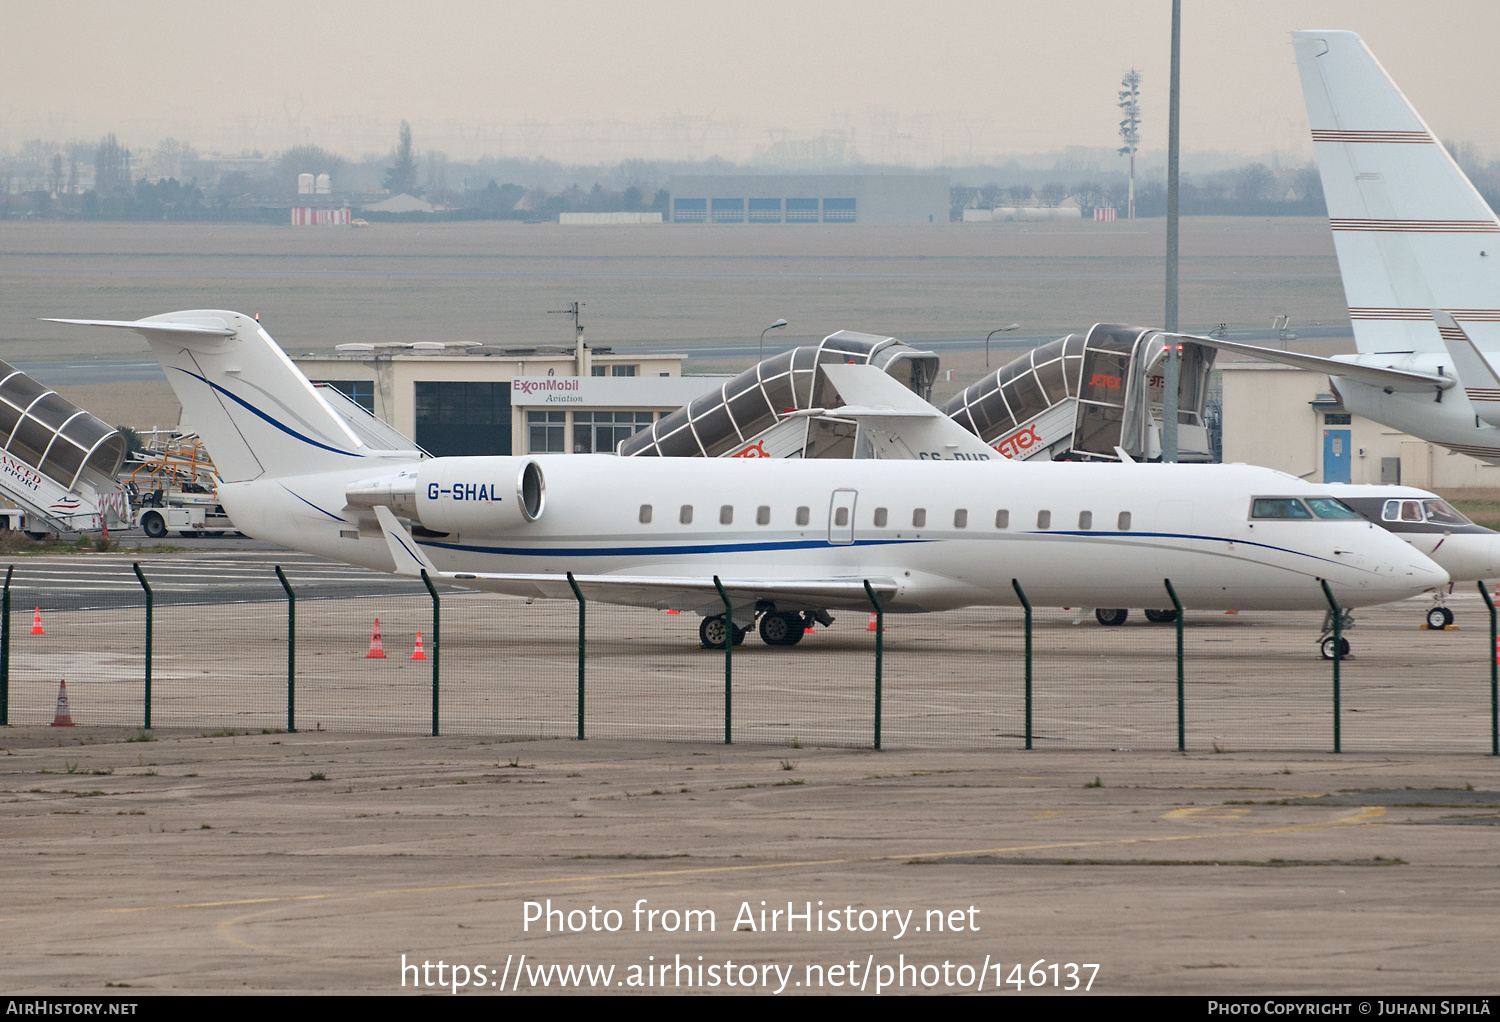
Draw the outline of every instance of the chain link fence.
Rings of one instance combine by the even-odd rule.
[[[91,568],[72,588],[29,580],[24,565],[7,573],[0,643],[0,723],[196,728],[204,732],[302,730],[482,735],[518,739],[567,737],[804,745],[1224,751],[1500,752],[1493,603],[1483,587],[1448,598],[1459,627],[1428,631],[1418,601],[1362,610],[1339,629],[1350,654],[1333,661],[1329,618],[1309,613],[1175,611],[1165,586],[1161,609],[1117,611],[980,607],[922,616],[842,611],[831,627],[815,625],[795,647],[768,645],[752,634],[729,651],[701,642],[698,614],[574,601],[539,601],[389,580],[372,596],[345,582],[237,578],[222,585],[152,583],[151,568],[117,564]]]

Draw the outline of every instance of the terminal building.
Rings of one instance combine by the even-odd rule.
[[[576,348],[427,342],[404,345],[342,345],[334,352],[303,355],[292,359],[310,380],[336,389],[435,456],[465,456],[613,452],[620,441],[723,382],[716,377],[682,377],[682,355],[650,353],[616,353],[608,348],[589,348],[580,341]]]
[[[947,175],[710,175],[675,177],[668,182],[672,223],[723,224],[898,223],[948,223],[951,197]]]

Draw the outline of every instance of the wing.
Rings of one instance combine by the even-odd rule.
[[[374,508],[399,575],[418,576],[425,571],[429,578],[468,588],[534,598],[575,599],[574,584],[585,600],[661,609],[689,610],[709,616],[724,611],[719,586],[735,607],[742,608],[761,602],[774,603],[778,610],[871,609],[866,583],[884,605],[900,588],[891,577],[766,578],[722,576],[576,575],[439,571],[387,506]]]
[[[1189,341],[1221,350],[1252,356],[1301,368],[1324,372],[1331,376],[1348,378],[1370,386],[1394,391],[1425,392],[1452,388],[1458,382],[1450,376],[1376,366],[1272,349],[1196,335],[1175,334]]]

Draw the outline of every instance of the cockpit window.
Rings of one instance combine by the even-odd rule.
[[[1254,498],[1251,517],[1255,519],[1310,519],[1314,516],[1301,501],[1294,498]]]
[[[1465,516],[1445,501],[1438,499],[1423,500],[1428,522],[1445,525],[1465,526],[1473,524]]]
[[[1308,504],[1319,518],[1326,519],[1361,519],[1360,515],[1341,501],[1330,497],[1312,497],[1307,499]]]

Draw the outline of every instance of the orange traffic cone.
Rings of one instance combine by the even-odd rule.
[[[32,627],[30,633],[32,635],[44,635],[45,633],[42,626],[39,606],[34,610],[34,618]]]
[[[369,649],[364,658],[386,658],[383,648],[378,617],[375,619]]]
[[[872,612],[870,618],[866,631],[869,632],[873,632],[877,631],[877,615]]]
[[[74,723],[71,718],[64,678],[60,683],[54,720],[50,725],[56,727],[72,727]]]
[[[414,651],[410,659],[413,660],[426,660],[423,645],[421,632],[417,631],[416,642]]]

